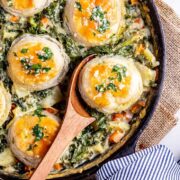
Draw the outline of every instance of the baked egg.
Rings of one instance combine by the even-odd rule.
[[[24,115],[15,119],[8,132],[8,140],[10,144],[11,149],[14,155],[21,161],[28,166],[30,166],[34,168],[38,165],[49,148],[54,139],[55,138],[58,131],[60,125],[59,118],[45,111],[44,111],[40,113],[40,110],[36,110],[33,114]]]
[[[135,65],[132,59],[127,59],[123,57],[119,56],[104,56],[102,57],[97,57],[92,60],[85,65],[82,70],[79,77],[79,90],[82,97],[89,106],[107,114],[110,114],[123,111],[129,108],[139,99],[143,92],[143,83],[142,79],[141,74]]]
[[[65,8],[64,17],[65,26],[72,35],[76,41],[85,46],[91,46],[102,45],[108,43],[112,37],[118,33],[123,25],[124,5],[124,1],[122,0],[108,0],[110,1],[102,0],[68,0]]]
[[[41,11],[45,8],[50,4],[51,0],[20,0],[0,0],[1,4],[2,7],[8,12],[14,15],[21,16],[26,16],[24,17],[32,16],[37,13]]]
[[[8,73],[15,85],[21,88],[25,89],[29,91],[34,91],[43,90],[55,86],[60,83],[63,79],[68,69],[69,58],[66,54],[64,49],[62,45],[55,40],[48,36],[42,36],[26,34],[19,38],[14,41],[8,53],[7,59],[9,64],[8,69]]]

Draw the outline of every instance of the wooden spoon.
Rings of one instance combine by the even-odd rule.
[[[76,92],[76,86],[77,84],[78,76],[83,66],[95,56],[93,54],[82,61],[75,70],[72,76],[69,91],[69,97],[65,116],[63,122],[63,123],[54,141],[48,151],[35,171],[31,177],[30,180],[43,180],[47,177],[53,166],[56,162],[62,155],[65,150],[73,139],[86,127],[94,121],[95,121],[95,118],[90,117],[89,115],[82,106],[79,101]]]

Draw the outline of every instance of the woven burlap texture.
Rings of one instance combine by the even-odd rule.
[[[166,72],[164,86],[159,104],[149,124],[145,130],[140,137],[137,144],[136,149],[137,151],[141,149],[146,148],[159,143],[162,138],[169,132],[176,123],[176,119],[175,119],[174,115],[180,108],[180,20],[173,10],[167,5],[160,0],[155,0],[160,16],[162,23],[165,35],[166,51]]]

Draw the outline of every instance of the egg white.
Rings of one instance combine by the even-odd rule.
[[[53,1],[51,0],[32,0],[32,1],[34,4],[34,6],[30,8],[24,8],[26,9],[20,8],[21,9],[16,8],[13,4],[13,2],[20,1],[23,1],[21,0],[11,0],[12,2],[11,2],[7,0],[0,0],[0,3],[3,8],[8,12],[11,14],[18,16],[22,16],[27,17],[32,16],[37,13],[41,11],[45,8],[49,6],[49,4]],[[26,0],[22,0],[24,1]]]
[[[54,39],[46,35],[46,36],[26,34],[18,38],[13,42],[11,47],[8,53],[7,57],[9,65],[8,68],[8,73],[10,77],[16,86],[18,88],[23,90],[24,89],[32,92],[33,91],[37,91],[47,89],[51,87],[53,87],[57,85],[62,81],[68,70],[69,57],[68,57],[63,48],[62,44],[61,44]],[[41,82],[41,76],[35,75],[29,80],[26,79],[30,78],[30,75],[26,74],[21,75],[19,74],[25,70],[19,69],[17,68],[21,68],[19,64],[14,64],[16,63],[20,63],[20,61],[15,55],[14,53],[16,52],[20,52],[20,49],[26,45],[27,43],[32,44],[34,44],[39,43],[45,47],[47,47],[52,50],[53,56],[53,63],[55,63],[55,67],[51,68],[50,73],[55,73],[55,77],[53,74],[53,77],[49,77],[49,72],[45,73],[47,74],[42,77],[44,78]],[[19,61],[19,62],[15,62],[15,61]],[[26,57],[26,55],[23,56]],[[44,62],[39,62],[42,63]]]
[[[134,63],[133,60],[124,58],[125,57],[117,56],[105,56],[101,57],[97,57],[92,60],[85,65],[82,70],[79,77],[79,90],[81,95],[84,100],[89,106],[107,114],[110,114],[123,111],[128,109],[129,108],[139,99],[143,92],[143,84],[141,75]],[[91,78],[93,75],[96,79],[100,78],[99,79],[101,83],[102,78],[100,73],[94,73],[94,75],[90,74],[91,70],[95,66],[102,64],[106,67],[111,67],[111,68],[115,65],[123,66],[127,68],[127,73],[131,78],[127,96],[123,97],[118,96],[114,97],[111,91],[104,92],[96,92],[96,95],[93,91],[92,93],[92,88],[96,88],[91,83]],[[102,105],[100,106],[96,101],[97,97],[98,98],[102,96],[105,97],[108,103],[108,105]],[[120,82],[119,86],[122,86]],[[100,99],[104,101],[104,98]],[[107,73],[107,77],[108,79],[108,75]]]
[[[66,5],[64,13],[64,21],[65,27],[67,30],[73,37],[76,41],[83,45],[87,47],[89,47],[106,44],[111,40],[112,36],[117,35],[121,30],[124,26],[124,14],[125,10],[124,5],[124,0],[117,0],[103,1],[97,5],[87,0],[81,2],[88,4],[88,7],[85,8],[84,9],[82,5],[82,11],[78,13],[83,13],[85,12],[90,13],[88,17],[81,16],[83,17],[80,18],[76,15],[77,11],[77,4],[75,3],[79,3],[82,0],[68,0],[66,4]],[[91,15],[93,8],[100,7],[101,7],[104,6],[104,10],[106,18],[110,23],[108,30],[107,29],[108,32],[101,33],[97,31],[97,24],[95,29],[89,27],[88,25],[89,21],[91,24],[93,21],[89,19],[91,19]],[[106,9],[108,2],[111,7],[110,9]],[[93,35],[93,39],[88,37],[88,33],[90,33],[90,35]],[[85,34],[80,33],[81,30],[85,29]],[[75,20],[77,17],[79,18],[79,20]],[[80,27],[79,29],[77,28]]]
[[[27,131],[26,128],[27,128],[29,123],[28,121],[31,121],[30,117],[34,117],[34,115],[32,114],[27,114],[23,116],[17,117],[19,118],[14,119],[13,123],[10,127],[8,131],[8,141],[10,145],[11,150],[15,157],[17,158],[26,165],[31,167],[36,168],[39,163],[42,159],[43,158],[39,155],[35,155],[34,153],[30,154],[28,148],[25,150],[20,147],[17,142],[21,141],[23,143],[22,141],[24,140],[24,135],[23,133],[28,133],[26,139],[26,143],[29,141],[30,143],[32,140],[32,135],[30,135],[34,132],[32,131],[25,132]],[[24,127],[22,134],[21,132],[21,136],[17,136],[15,135],[19,132],[16,131],[18,121],[24,119],[22,118],[26,116],[27,115],[29,115],[29,119],[24,123]],[[43,115],[46,115],[52,122],[54,121],[59,124],[60,122],[60,118],[46,111],[43,111]],[[28,147],[30,144],[24,144]],[[37,117],[37,125],[39,121]],[[43,121],[43,120],[44,119],[40,120]],[[20,137],[23,136],[23,138]],[[46,151],[48,150],[47,148]],[[51,141],[50,143],[52,143]],[[31,123],[30,124],[31,126]]]

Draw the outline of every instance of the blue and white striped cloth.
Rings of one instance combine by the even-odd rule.
[[[168,148],[163,145],[159,145],[152,147],[136,153],[119,159],[113,160],[109,162],[104,165],[100,169],[96,174],[97,180],[180,180],[180,167],[174,159],[173,155]]]

